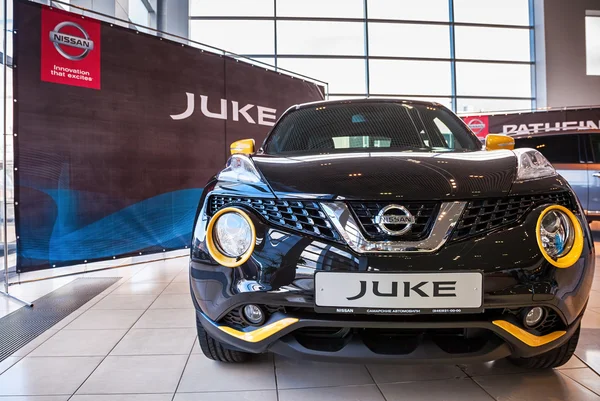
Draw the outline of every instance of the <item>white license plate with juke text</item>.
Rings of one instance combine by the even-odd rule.
[[[481,310],[483,302],[483,276],[481,272],[423,273],[370,273],[318,272],[315,275],[315,308],[318,312],[335,313],[401,314],[438,313],[465,313]]]

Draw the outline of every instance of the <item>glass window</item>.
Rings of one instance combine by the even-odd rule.
[[[600,11],[586,11],[586,19],[585,21],[586,33],[587,75],[600,75]]]
[[[457,101],[457,113],[474,113],[485,112],[508,111],[530,111],[532,107],[532,103],[531,100],[516,100],[494,99],[482,99],[470,98],[466,99],[460,98]]]
[[[459,62],[457,65],[457,89],[458,95],[467,96],[491,96],[514,97],[531,97],[531,66],[527,65],[509,64],[475,63]]]
[[[190,16],[274,16],[274,4],[273,0],[217,0],[189,0],[189,8]]]
[[[277,0],[277,16],[294,17],[319,17],[342,18],[364,18],[364,5],[363,0],[304,0],[300,1],[296,0]]]
[[[240,54],[274,54],[274,21],[259,21],[201,20],[190,20],[190,39],[235,53]]]
[[[544,136],[536,137],[534,136],[515,140],[515,148],[532,148],[539,151],[552,163],[580,163],[578,139],[576,134],[566,134],[564,135]]]
[[[151,24],[149,19],[150,15],[148,10],[142,0],[129,0],[128,5],[128,16],[130,21],[138,25],[143,27],[147,27]],[[147,31],[141,29],[138,27],[136,28],[141,31]]]
[[[316,79],[329,83],[329,93],[334,94],[361,94],[366,93],[365,80],[365,64],[364,60],[347,59],[310,59],[278,58],[278,67],[292,71]]]
[[[277,43],[278,54],[298,54],[321,55],[364,55],[364,26],[362,23],[346,22],[326,22],[304,21],[278,21],[277,24],[278,45]]]
[[[444,109],[424,105],[394,102],[359,102],[350,104],[334,104],[321,107],[307,107],[290,113],[277,124],[267,142],[265,148],[267,154],[313,153],[321,153],[325,151],[374,150],[385,148],[397,151],[428,151],[432,152],[471,151],[480,149],[479,141],[466,129],[459,119]]]
[[[591,143],[594,155],[594,161],[599,164],[600,160],[600,135],[596,134],[592,134],[590,135]]]
[[[456,22],[484,23],[489,24],[520,25],[529,25],[529,0],[504,0],[500,1],[482,0],[454,0],[454,12]]]
[[[449,29],[447,26],[385,23],[369,23],[369,55],[374,56],[424,57],[445,58],[450,58],[450,48]]]
[[[451,70],[449,62],[434,62],[412,61],[386,60],[369,60],[370,72],[370,94],[377,94],[410,95],[434,95],[441,96],[451,94]]]
[[[530,29],[524,29],[490,28],[457,26],[455,29],[456,39],[456,57],[460,59],[470,59],[524,61],[531,61],[530,46]]]
[[[413,0],[368,0],[368,17],[371,19],[387,19],[410,20],[433,21],[449,21],[448,0],[421,0],[417,1]]]

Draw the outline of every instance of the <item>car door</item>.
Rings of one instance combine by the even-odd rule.
[[[589,195],[588,188],[588,162],[585,151],[580,144],[580,135],[576,133],[559,133],[550,135],[535,135],[515,140],[515,147],[519,148],[526,147],[535,149],[539,151],[551,162],[558,172],[561,175],[569,182],[579,199],[585,209],[587,209]],[[596,178],[598,184],[600,189],[600,178]],[[600,192],[599,194],[599,203],[600,201]]]

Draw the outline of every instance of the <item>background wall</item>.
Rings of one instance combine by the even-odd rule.
[[[600,0],[535,0],[536,39],[537,107],[554,107],[600,105],[600,76],[587,75],[586,66],[586,28],[585,19],[587,10],[600,11]],[[597,39],[600,47],[600,38]]]

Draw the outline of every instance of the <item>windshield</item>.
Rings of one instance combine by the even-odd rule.
[[[327,153],[334,152],[397,151],[446,152],[459,152],[481,150],[481,144],[456,116],[441,106],[394,102],[368,102],[363,103],[327,104],[292,111],[277,124],[267,139],[264,148],[265,153],[276,155]]]

